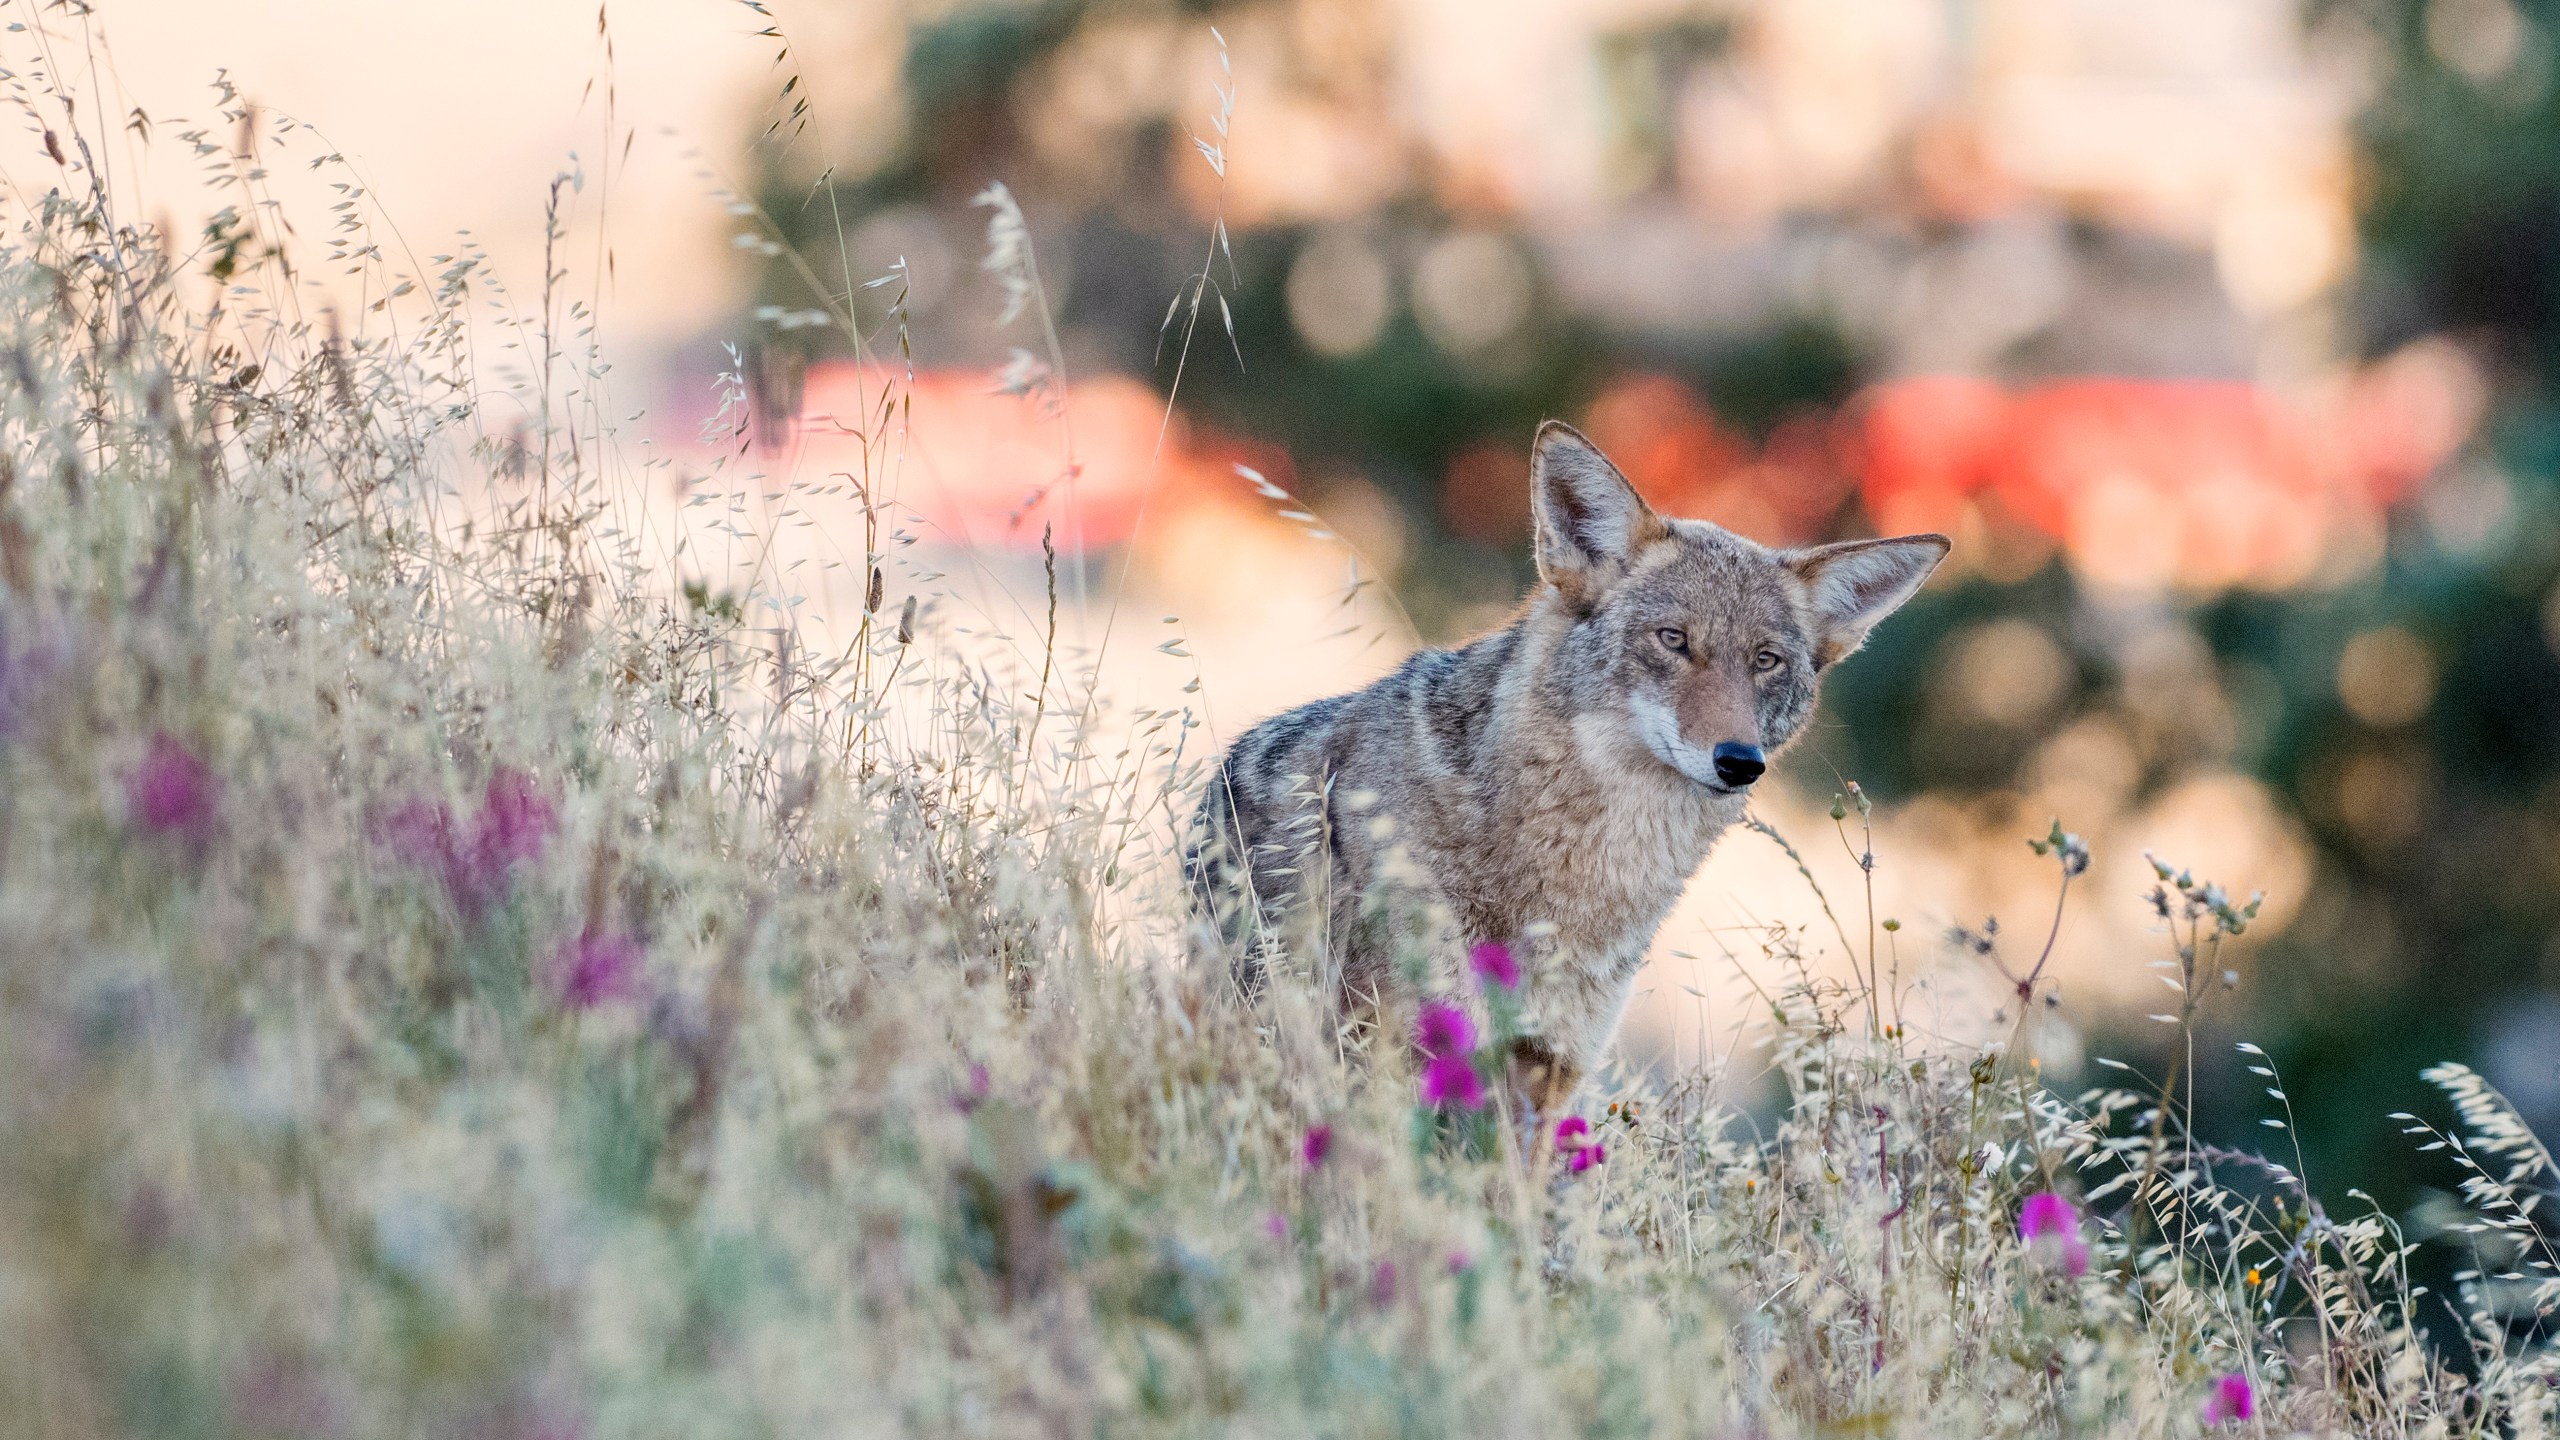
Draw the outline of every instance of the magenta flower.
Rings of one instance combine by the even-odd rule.
[[[1472,1022],[1465,1012],[1457,1006],[1441,1002],[1434,1002],[1423,1005],[1417,1022],[1416,1043],[1424,1057],[1435,1057],[1470,1052],[1476,1047],[1476,1037]]]
[[[1521,980],[1520,967],[1510,948],[1499,941],[1488,941],[1475,946],[1470,953],[1470,966],[1481,984],[1516,990]]]
[[[1393,1260],[1380,1260],[1374,1267],[1372,1276],[1371,1289],[1373,1303],[1382,1308],[1392,1305],[1398,1292],[1398,1268]]]
[[[398,859],[437,876],[458,909],[475,920],[503,900],[517,866],[537,861],[558,829],[556,808],[526,772],[501,765],[487,781],[479,811],[466,826],[443,802],[418,800],[399,806],[382,822],[381,835]]]
[[[1589,1123],[1583,1116],[1566,1116],[1556,1124],[1554,1135],[1557,1151],[1567,1162],[1570,1173],[1578,1174],[1606,1161],[1606,1146],[1592,1137]]]
[[[125,779],[131,819],[150,833],[200,839],[212,825],[219,787],[207,764],[167,731],[153,734],[143,759]]]
[[[1290,1226],[1287,1217],[1275,1209],[1265,1215],[1264,1226],[1266,1233],[1273,1241],[1284,1241],[1289,1238]]]
[[[2059,1192],[2043,1191],[2029,1197],[2020,1209],[2019,1233],[2036,1263],[2075,1278],[2086,1274],[2090,1261],[2090,1250],[2081,1230],[2081,1217],[2075,1205]]]
[[[1471,1059],[1465,1053],[1449,1053],[1434,1056],[1425,1068],[1421,1083],[1421,1093],[1425,1102],[1436,1107],[1474,1109],[1481,1108],[1487,1101],[1486,1091]]]
[[[606,1001],[630,994],[635,989],[643,952],[633,939],[619,934],[587,932],[569,946],[563,957],[562,997],[565,1004],[577,1009],[590,1009]]]
[[[1453,1250],[1447,1255],[1446,1264],[1448,1273],[1454,1277],[1463,1275],[1473,1268],[1475,1259],[1465,1250]]]
[[[2203,1423],[2210,1427],[2251,1419],[2255,1412],[2254,1388],[2244,1373],[2234,1372],[2218,1376],[2199,1409]]]
[[[1332,1126],[1319,1124],[1308,1128],[1303,1137],[1301,1149],[1302,1158],[1307,1169],[1311,1171],[1322,1167],[1329,1155],[1333,1140]]]

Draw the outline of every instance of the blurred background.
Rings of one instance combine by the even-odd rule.
[[[214,76],[312,129],[293,143],[356,163],[378,211],[423,257],[463,230],[523,292],[563,248],[603,259],[594,307],[651,504],[686,502],[707,453],[739,448],[838,557],[863,545],[842,490],[885,382],[910,394],[885,491],[916,554],[976,590],[947,602],[954,627],[1034,637],[1043,529],[1064,548],[1069,632],[1129,705],[1200,705],[1218,736],[1498,621],[1528,585],[1526,441],[1544,416],[1582,424],[1657,505],[1778,544],[1932,528],[1957,537],[1947,571],[1828,685],[1825,714],[1763,802],[1856,925],[1860,830],[1824,834],[1843,778],[1876,798],[1877,904],[1951,1040],[2003,1032],[1997,973],[1940,938],[1994,916],[2020,970],[2051,923],[2054,870],[2022,844],[2058,818],[2098,852],[2056,947],[2064,1004],[2041,1043],[2062,1077],[2082,1051],[2156,1065],[2165,1041],[2145,849],[2269,901],[2205,1006],[2205,1127],[2254,1146],[2263,1109],[2227,1042],[2261,1042],[2282,1069],[2314,1187],[2404,1199],[2426,1173],[2385,1114],[2421,1103],[2420,1065],[2465,1057],[2560,1133],[2560,3],[2510,0],[1705,0],[988,0],[397,6],[113,0],[104,63],[153,115],[202,109]],[[1750,1016],[1735,984],[1774,922],[1839,958],[1791,862],[1735,836],[1668,928],[1629,1035],[1638,1056],[1692,1055]],[[1021,208],[1038,285],[1014,317],[980,193],[1000,180]],[[197,226],[184,148],[143,138],[135,162],[181,229]],[[723,370],[744,375],[759,434],[703,433]],[[820,610],[843,614],[858,565],[818,584]],[[546,222],[546,186],[567,171],[578,199]],[[30,137],[7,170],[42,170]]]

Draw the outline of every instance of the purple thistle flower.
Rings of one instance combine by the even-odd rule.
[[[1422,1055],[1433,1058],[1472,1052],[1477,1044],[1472,1021],[1461,1008],[1442,1002],[1433,1002],[1422,1006],[1417,1024],[1416,1043]]]
[[[56,670],[60,667],[65,648],[58,639],[13,645],[5,622],[0,622],[0,741],[9,738],[41,702]]]
[[[1371,1290],[1373,1303],[1383,1309],[1393,1304],[1398,1292],[1398,1268],[1393,1260],[1381,1260],[1373,1268]]]
[[[1425,1102],[1436,1107],[1473,1109],[1480,1108],[1486,1103],[1486,1093],[1480,1077],[1468,1055],[1460,1051],[1434,1055],[1426,1067],[1421,1083],[1421,1093]]]
[[[458,905],[474,917],[495,906],[505,895],[517,865],[537,862],[557,828],[556,810],[528,773],[502,765],[491,774],[467,845],[454,844],[447,867],[448,885]]]
[[[572,1009],[591,1009],[605,1001],[630,994],[635,987],[643,953],[635,940],[618,934],[586,932],[568,947],[563,957],[562,999]]]
[[[1475,946],[1470,953],[1470,966],[1480,983],[1509,990],[1518,988],[1521,978],[1520,967],[1509,946],[1499,941],[1488,941]]]
[[[506,765],[495,768],[485,786],[475,843],[484,864],[500,870],[517,863],[537,860],[557,829],[557,810],[530,774]]]
[[[991,1076],[984,1063],[973,1062],[968,1068],[966,1087],[952,1095],[953,1105],[963,1114],[969,1114],[988,1097],[991,1091]]]
[[[441,801],[413,800],[395,809],[382,823],[381,835],[398,859],[437,877],[458,909],[474,920],[496,906],[505,896],[516,866],[537,861],[557,829],[557,809],[527,772],[503,765],[494,770],[484,789],[481,807],[467,827]]]
[[[1582,1115],[1566,1116],[1556,1124],[1554,1135],[1558,1152],[1566,1159],[1570,1173],[1578,1174],[1606,1161],[1606,1145],[1592,1138],[1589,1123]]]
[[[125,779],[132,821],[151,833],[201,839],[213,821],[219,786],[207,764],[166,731],[153,734],[143,759]]]
[[[377,835],[394,857],[404,864],[433,874],[451,890],[458,891],[463,881],[461,870],[461,847],[457,844],[455,819],[448,807],[438,801],[413,800],[400,804],[384,816],[377,827]]]
[[[1301,1153],[1304,1164],[1311,1171],[1322,1167],[1329,1155],[1333,1139],[1332,1126],[1319,1124],[1308,1128],[1302,1140]]]
[[[2218,1377],[2200,1407],[2201,1420],[2209,1427],[2251,1419],[2255,1412],[2254,1388],[2245,1373],[2233,1372]]]
[[[2018,1233],[2037,1263],[2076,1279],[2088,1273],[2091,1252],[2081,1232],[2081,1217],[2075,1205],[2059,1192],[2045,1191],[2028,1197],[2021,1208]]]

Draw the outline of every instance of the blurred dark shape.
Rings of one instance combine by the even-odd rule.
[[[794,347],[760,341],[747,347],[745,382],[754,444],[767,454],[779,453],[788,445],[801,416],[806,366],[805,354]]]
[[[1457,537],[1487,545],[1510,545],[1520,540],[1528,531],[1530,464],[1522,448],[1488,441],[1464,449],[1451,462],[1441,487],[1441,511],[1450,531]]]

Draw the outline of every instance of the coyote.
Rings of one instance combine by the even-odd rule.
[[[1710,523],[1659,516],[1600,451],[1565,423],[1548,421],[1534,439],[1531,495],[1539,585],[1509,624],[1456,650],[1424,650],[1367,689],[1303,705],[1251,728],[1215,764],[1187,845],[1184,868],[1195,899],[1228,941],[1238,982],[1250,993],[1286,935],[1347,1005],[1374,1007],[1399,985],[1464,993],[1458,958],[1479,942],[1504,942],[1521,961],[1520,1025],[1507,1076],[1524,1125],[1561,1115],[1613,1039],[1639,966],[1665,914],[1723,832],[1741,817],[1751,785],[1812,714],[1818,678],[1918,589],[1950,548],[1934,533],[1774,551]]]

